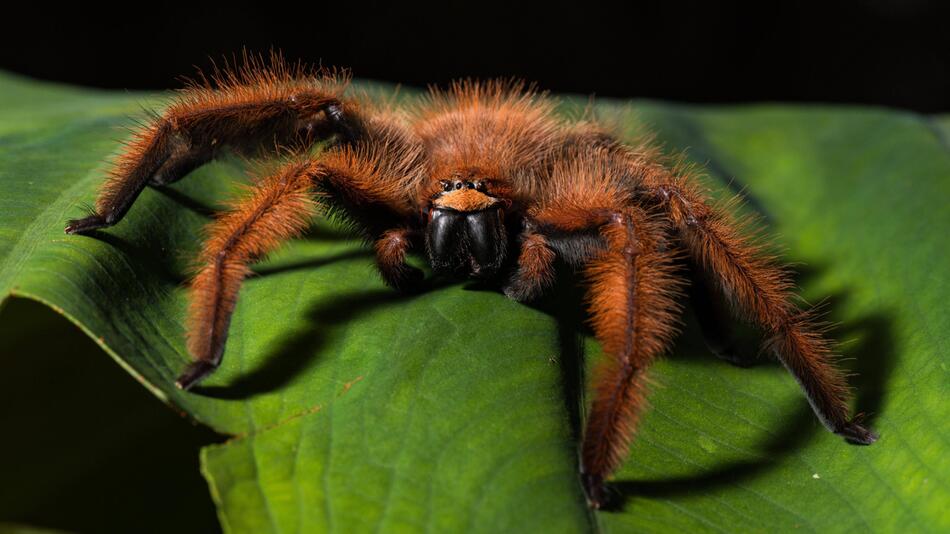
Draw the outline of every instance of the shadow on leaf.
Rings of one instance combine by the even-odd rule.
[[[267,276],[301,270],[315,269],[329,265],[336,262],[359,258],[373,257],[372,251],[363,249],[355,249],[350,251],[345,252],[332,256],[305,260],[289,263],[270,266],[256,267],[252,269],[256,276]]]
[[[171,186],[152,186],[151,189],[184,208],[206,219],[212,219],[220,212],[210,205],[195,198]],[[351,229],[344,228],[339,225],[330,225],[323,221],[316,221],[302,234],[301,238],[316,241],[347,241],[359,239],[359,234]]]
[[[155,272],[163,282],[175,285],[180,285],[186,283],[186,278],[178,271],[171,255],[160,253],[161,249],[153,246],[149,246],[150,242],[146,239],[137,242],[133,242],[106,230],[94,230],[77,238],[91,238],[107,244],[120,251],[122,255],[128,258],[136,258],[135,262],[127,262],[136,269],[141,268]]]
[[[152,186],[151,189],[171,200],[180,206],[185,208],[193,212],[202,217],[210,219],[214,217],[217,212],[213,207],[194,198],[170,186]]]
[[[437,282],[425,285],[413,293],[400,292],[389,288],[355,292],[337,296],[316,306],[307,313],[307,327],[286,337],[264,361],[262,365],[228,385],[199,387],[194,389],[195,393],[214,398],[232,400],[246,399],[256,395],[274,391],[288,384],[308,367],[319,354],[324,341],[323,330],[326,326],[350,322],[363,313],[393,305],[445,286],[446,284]]]
[[[793,415],[785,419],[782,427],[757,448],[756,458],[730,463],[697,475],[658,480],[622,480],[609,483],[609,490],[613,497],[605,511],[621,511],[628,499],[634,496],[664,498],[688,495],[703,491],[709,491],[743,482],[764,474],[781,463],[783,459],[804,447],[818,432],[826,432],[802,396],[801,407]],[[855,397],[853,413],[857,414],[871,427],[884,402],[887,383],[896,366],[896,353],[893,330],[893,320],[884,313],[877,313],[834,326],[828,334],[831,339],[857,338],[856,344],[845,342],[838,351],[846,356],[838,358],[838,363],[849,376]],[[825,298],[820,306],[822,318],[838,318],[848,297],[846,293],[838,293]],[[689,323],[698,322],[692,313],[684,330],[684,334],[677,344],[694,344],[698,347],[710,342],[692,338],[702,338],[701,329]],[[740,335],[739,346],[747,348],[761,340],[761,334],[745,327]],[[809,269],[799,276],[798,280],[813,276],[819,271]],[[772,357],[763,360],[780,367],[777,361]],[[699,354],[701,350],[685,350],[684,354]],[[842,440],[841,447],[849,446]]]
[[[196,388],[195,393],[221,399],[245,399],[283,387],[310,366],[319,353],[324,340],[322,333],[324,327],[356,320],[363,313],[402,302],[424,293],[449,285],[450,280],[430,279],[415,293],[398,292],[388,288],[344,294],[324,302],[308,312],[308,327],[285,338],[261,366],[229,385]],[[621,510],[631,496],[670,497],[718,489],[760,476],[806,445],[818,433],[824,430],[803,397],[801,406],[756,449],[758,453],[751,459],[728,463],[696,475],[658,480],[623,480],[610,483],[609,490],[614,497],[605,511]],[[592,335],[586,319],[582,278],[562,266],[555,288],[530,306],[555,318],[558,326],[559,362],[562,374],[564,400],[574,443],[578,447],[583,437],[583,424],[586,405],[584,398],[586,386],[583,337]],[[895,366],[892,322],[886,315],[876,314],[838,326],[832,334],[833,338],[856,337],[859,341],[844,352],[853,357],[841,363],[851,363],[847,370],[858,374],[852,381],[857,393],[856,411],[865,414],[869,425],[882,405],[887,381]],[[710,352],[696,313],[696,299],[694,295],[685,317],[686,326],[672,353],[691,355]],[[367,251],[353,250],[332,258],[325,258],[256,270],[261,276],[285,271],[318,267],[334,261],[365,256]],[[824,316],[837,317],[847,298],[844,293],[826,298],[822,307]],[[761,335],[750,328],[741,328],[736,331],[743,351],[760,343]],[[471,281],[464,288],[477,291],[498,291],[493,286]],[[763,360],[778,367],[774,359]],[[805,276],[815,275],[810,270]]]

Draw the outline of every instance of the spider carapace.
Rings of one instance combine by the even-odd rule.
[[[257,182],[252,192],[212,223],[190,296],[188,347],[194,360],[176,382],[186,390],[219,367],[239,289],[250,263],[308,227],[314,216],[332,210],[351,221],[374,247],[377,266],[387,285],[405,290],[422,281],[422,272],[406,263],[407,253],[424,251],[435,272],[494,280],[508,297],[524,302],[538,297],[553,284],[555,265],[570,265],[584,275],[590,324],[606,355],[594,379],[594,393],[581,446],[580,478],[591,506],[600,508],[607,498],[604,483],[624,460],[644,398],[645,373],[651,362],[669,348],[678,320],[680,294],[689,279],[708,280],[712,298],[724,300],[736,315],[763,330],[768,349],[796,378],[824,426],[853,443],[871,444],[877,437],[849,415],[849,391],[843,374],[834,366],[832,349],[808,312],[798,310],[787,271],[744,231],[727,206],[713,206],[686,166],[673,164],[648,142],[627,143],[593,119],[562,120],[552,99],[512,82],[459,82],[406,105],[382,104],[349,89],[345,75],[286,66],[278,57],[267,62],[251,59],[242,67],[217,73],[211,82],[193,83],[165,111],[137,130],[99,192],[93,214],[69,222],[65,232],[78,235],[118,223],[147,185],[169,185],[227,149],[243,153],[295,153],[290,162]],[[708,326],[720,318],[708,315],[700,318]],[[318,141],[325,145],[319,152],[307,150]]]

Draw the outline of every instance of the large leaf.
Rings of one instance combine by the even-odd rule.
[[[916,115],[874,109],[761,106],[716,109],[637,101],[633,106],[667,145],[706,165],[721,190],[740,189],[787,245],[787,258],[802,263],[804,295],[814,301],[830,295],[828,313],[856,372],[857,408],[868,413],[883,439],[869,448],[852,447],[820,428],[791,377],[774,364],[740,370],[709,357],[689,319],[672,357],[656,365],[651,405],[615,487],[626,499],[619,511],[590,514],[576,478],[580,352],[591,362],[600,355],[594,342],[574,343],[581,326],[575,293],[567,290],[536,308],[517,304],[492,291],[463,284],[435,285],[421,295],[405,296],[384,288],[364,247],[331,226],[320,225],[261,264],[241,294],[223,367],[195,393],[178,392],[171,382],[188,359],[183,344],[184,282],[209,216],[244,178],[238,163],[211,164],[169,189],[145,191],[123,224],[89,238],[62,235],[63,222],[91,200],[123,133],[113,129],[144,105],[161,105],[157,98],[70,89],[5,77],[0,80],[0,295],[15,294],[45,302],[74,321],[155,394],[233,439],[203,451],[203,466],[224,527],[233,532],[395,530],[765,530],[947,529],[950,476],[946,361],[942,360],[950,320],[940,306],[950,295],[943,231],[950,227],[950,160],[937,123]],[[626,105],[600,103],[600,112],[631,123]]]

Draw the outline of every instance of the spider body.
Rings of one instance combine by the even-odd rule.
[[[645,373],[650,363],[668,349],[676,329],[679,295],[690,277],[682,268],[684,257],[716,291],[711,298],[726,301],[737,315],[761,328],[768,336],[767,347],[798,380],[820,421],[852,443],[872,443],[877,437],[849,415],[847,383],[833,364],[831,349],[808,313],[797,310],[786,270],[742,232],[725,208],[712,206],[688,170],[670,164],[648,143],[629,145],[593,120],[569,122],[557,117],[552,100],[511,82],[459,82],[447,91],[436,91],[409,108],[386,107],[347,93],[345,78],[289,67],[274,57],[271,66],[252,59],[244,69],[220,73],[213,84],[192,85],[163,113],[138,131],[100,191],[94,213],[68,224],[66,233],[84,233],[119,222],[145,186],[170,184],[226,149],[252,153],[275,145],[300,149],[293,160],[258,182],[252,193],[211,224],[200,271],[192,282],[188,346],[194,361],[176,382],[186,390],[220,366],[231,316],[250,263],[308,227],[314,215],[334,209],[353,223],[374,246],[377,266],[386,284],[401,290],[421,282],[423,273],[405,262],[408,252],[424,252],[435,273],[496,281],[507,296],[522,301],[536,298],[553,284],[556,258],[582,272],[587,283],[589,320],[606,356],[598,371],[581,454],[581,479],[592,507],[605,503],[604,482],[624,460],[644,397]],[[313,157],[305,150],[317,141],[330,141],[326,149]],[[716,338],[715,318],[705,315],[703,329]]]

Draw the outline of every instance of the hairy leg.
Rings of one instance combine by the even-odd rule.
[[[599,228],[609,222],[617,211],[597,205],[580,202],[552,203],[534,210],[525,217],[523,229],[519,239],[520,249],[517,268],[505,285],[503,290],[508,297],[520,301],[529,301],[538,297],[553,284],[555,277],[554,259],[558,258],[567,264],[576,268],[583,267],[593,257],[603,251],[605,244]],[[622,201],[614,199],[613,204],[622,205]]]
[[[849,391],[844,375],[834,366],[832,349],[809,313],[799,311],[793,301],[792,285],[786,271],[739,231],[739,225],[730,220],[726,210],[712,208],[695,186],[683,179],[671,179],[652,184],[655,193],[678,232],[684,245],[696,262],[703,267],[705,274],[717,281],[718,288],[741,316],[765,329],[769,337],[767,345],[799,382],[816,414],[826,427],[855,444],[871,444],[878,437],[849,416]]]
[[[102,185],[92,215],[69,222],[65,229],[68,234],[82,233],[113,225],[120,221],[146,186],[172,183],[216,156],[223,147],[249,152],[263,147],[293,144],[310,145],[316,136],[335,132],[352,133],[355,112],[340,99],[346,81],[289,67],[276,59],[274,64],[266,67],[257,61],[251,61],[244,69],[219,76],[217,90],[206,86],[193,86],[183,92],[163,115],[154,117],[137,131],[116,162],[110,176]]]
[[[597,370],[595,377],[595,395],[587,422],[582,449],[582,477],[590,504],[595,508],[604,505],[603,481],[625,460],[639,415],[645,403],[645,371],[649,364],[666,350],[675,332],[678,308],[675,299],[682,283],[675,275],[675,265],[671,256],[658,250],[655,237],[662,234],[662,227],[638,210],[631,210],[617,215],[601,229],[607,244],[607,250],[587,264],[586,273],[590,281],[589,308],[594,332],[607,357]]]
[[[526,241],[521,252],[544,259],[517,272],[515,280],[529,287],[539,287],[542,277],[531,273],[548,271],[555,252],[569,263],[582,266],[589,282],[588,301],[591,325],[606,357],[597,369],[594,384],[595,395],[587,421],[581,452],[582,480],[591,506],[597,508],[606,504],[604,481],[616,470],[626,457],[638,417],[645,404],[646,369],[654,359],[666,350],[674,333],[679,309],[675,299],[684,283],[677,275],[675,255],[659,247],[659,238],[665,234],[665,226],[638,208],[621,207],[615,210],[573,203],[552,205],[531,214],[532,235],[545,240]],[[543,252],[533,251],[527,246],[543,248]]]
[[[530,301],[538,297],[554,283],[555,275],[553,263],[555,258],[555,253],[544,234],[538,232],[533,221],[527,220],[521,235],[519,256],[517,263],[518,267],[506,284],[503,289],[506,296],[521,302]]]
[[[394,171],[385,160],[360,157],[354,150],[342,148],[330,151],[319,161],[292,162],[261,182],[251,195],[211,225],[210,236],[201,259],[204,266],[193,282],[189,321],[189,351],[195,360],[176,381],[179,387],[187,389],[215,370],[221,362],[230,321],[242,281],[249,272],[248,264],[273,250],[282,242],[305,229],[319,209],[317,198],[324,207],[335,207],[346,214],[352,212],[354,222],[377,242],[377,262],[385,276],[398,272],[410,276],[408,266],[399,267],[405,256],[403,238],[410,237],[401,229],[404,219],[396,194],[397,189],[381,186],[394,180],[391,174],[379,175],[380,170]]]
[[[233,209],[210,225],[210,235],[201,258],[204,265],[192,283],[188,333],[188,349],[194,360],[176,381],[178,387],[188,389],[217,368],[221,361],[232,315],[242,280],[249,274],[248,264],[274,249],[283,241],[304,230],[318,209],[313,199],[313,186],[309,164],[295,164],[264,180],[249,198],[235,205]]]
[[[422,271],[406,263],[406,254],[410,250],[414,236],[413,232],[406,227],[385,231],[375,244],[376,264],[384,280],[391,288],[402,290],[411,290],[422,281],[424,275]]]

